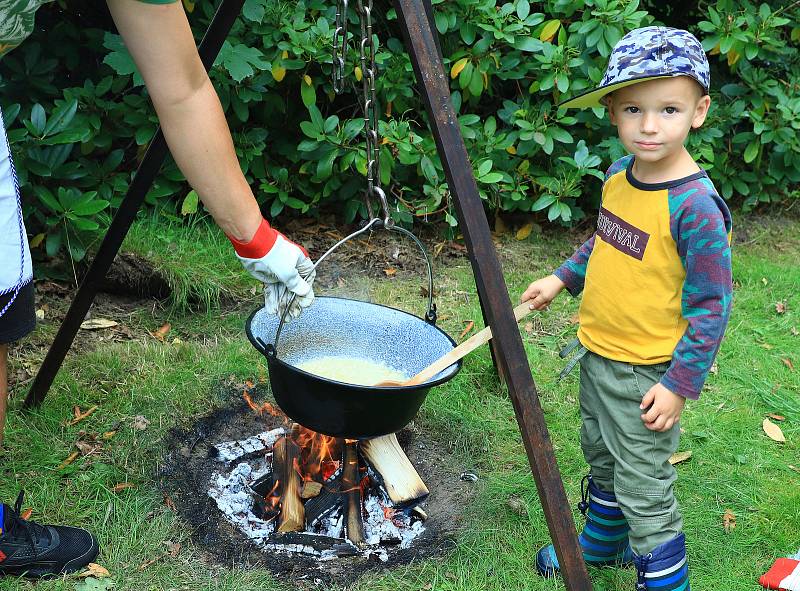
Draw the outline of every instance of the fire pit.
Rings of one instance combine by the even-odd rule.
[[[441,554],[450,548],[475,484],[460,480],[459,475],[469,466],[459,465],[450,454],[452,443],[434,441],[414,425],[398,434],[361,441],[338,439],[314,433],[291,422],[270,403],[255,403],[265,397],[266,386],[250,386],[246,388],[222,387],[232,403],[207,415],[188,428],[172,432],[166,444],[173,451],[166,457],[159,476],[161,485],[168,500],[192,527],[196,541],[226,563],[231,561],[262,565],[302,587],[310,583],[349,584],[367,570],[387,567]]]

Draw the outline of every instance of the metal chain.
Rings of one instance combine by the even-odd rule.
[[[337,5],[335,28],[333,38],[332,60],[333,64],[333,89],[336,94],[340,94],[344,89],[345,63],[346,55],[348,46],[347,42],[348,10],[348,0],[338,0]]]
[[[361,39],[359,45],[360,65],[362,76],[362,107],[364,115],[364,128],[367,183],[365,202],[369,219],[376,217],[372,207],[372,199],[376,199],[380,202],[384,225],[390,229],[395,225],[390,215],[386,194],[380,185],[380,146],[378,105],[375,94],[377,71],[375,60],[376,44],[373,37],[372,22],[373,0],[358,0],[357,7],[360,17]],[[333,84],[335,92],[340,93],[344,86],[345,53],[347,48],[347,0],[340,0],[337,6],[336,27],[334,33],[333,72]],[[337,53],[341,42],[341,55]]]

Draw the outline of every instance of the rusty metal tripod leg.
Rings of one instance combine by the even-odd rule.
[[[438,54],[426,0],[394,0],[418,83],[457,212],[472,266],[480,299],[491,326],[497,347],[499,367],[506,381],[551,536],[555,547],[565,585],[569,591],[590,591],[591,585],[578,541],[574,524],[535,387],[498,258],[491,237],[489,227],[451,100],[448,81]]]
[[[97,293],[100,283],[108,271],[143,201],[168,153],[168,149],[163,134],[159,128],[147,151],[115,216],[89,268],[49,350],[35,378],[24,403],[25,409],[40,405],[48,392]],[[245,0],[223,0],[207,30],[197,50],[207,70],[211,67],[242,8]]]

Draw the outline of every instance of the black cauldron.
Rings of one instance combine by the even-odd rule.
[[[246,322],[247,336],[255,347],[267,358],[270,382],[276,402],[291,419],[314,431],[336,437],[363,439],[385,435],[398,431],[414,418],[431,387],[449,381],[461,368],[460,360],[426,382],[417,386],[397,387],[360,386],[331,380],[298,369],[296,365],[322,356],[342,356],[359,358],[382,363],[411,377],[454,348],[456,342],[432,322],[394,308],[355,300],[332,297],[318,297],[300,316],[282,327],[277,348],[273,346],[279,323],[278,318],[265,312],[263,308],[256,310]]]

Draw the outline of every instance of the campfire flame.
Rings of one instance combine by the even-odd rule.
[[[251,409],[261,417],[265,412],[275,417],[282,418],[284,424],[288,424],[289,418],[273,405],[268,402],[264,402],[260,404],[255,403],[247,390],[243,390],[242,397]]]

